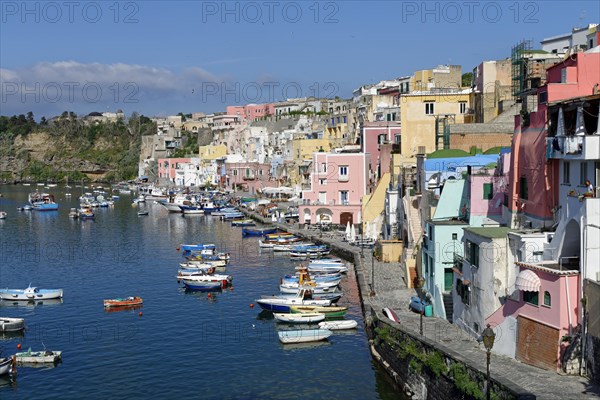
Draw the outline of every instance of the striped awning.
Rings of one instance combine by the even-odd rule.
[[[527,269],[521,271],[517,277],[515,282],[516,288],[522,291],[530,291],[535,292],[539,291],[541,284],[540,278],[538,276],[534,271]]]

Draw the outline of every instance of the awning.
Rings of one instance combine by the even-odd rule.
[[[540,280],[538,276],[533,270],[525,269],[520,272],[516,279],[515,284],[517,289],[524,291],[530,291],[535,292],[539,291],[541,284]]]

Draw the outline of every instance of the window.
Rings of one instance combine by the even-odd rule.
[[[321,163],[321,167],[320,172],[325,173],[327,172],[327,164],[325,163]]]
[[[493,197],[493,183],[484,183],[483,186],[483,199],[491,200]]]
[[[322,185],[326,185],[326,179],[319,179],[319,184]]]
[[[467,103],[463,101],[459,102],[459,113],[461,114],[465,114],[466,112],[467,106],[466,108]]]
[[[392,114],[392,121],[396,121],[397,116],[395,112],[393,113]]]
[[[465,285],[461,279],[456,280],[456,290],[457,294],[461,299],[461,300],[465,305],[469,305],[470,303],[470,292],[469,285]]]
[[[544,306],[551,307],[551,296],[549,292],[547,291],[544,292],[543,304]]]
[[[521,177],[519,181],[519,194],[521,199],[523,199],[527,200],[528,198],[528,189],[527,178],[525,177]]]
[[[348,191],[339,191],[339,193],[340,203],[343,205],[348,205],[349,202]]]
[[[340,166],[339,169],[339,174],[340,178],[348,178],[348,166]]]
[[[588,170],[587,166],[587,162],[581,162],[580,165],[580,179],[579,184],[581,185],[585,185],[585,181],[587,178],[587,170]]]
[[[320,204],[326,204],[326,192],[319,192],[319,196],[318,201]]]
[[[345,115],[343,118],[343,123],[347,123],[347,118]]]
[[[434,113],[434,103],[432,102],[426,102],[425,105],[425,114],[428,115],[433,115]]]
[[[567,161],[563,161],[563,183],[568,184],[570,183],[570,163]]]
[[[236,176],[238,175],[238,171],[237,170],[233,170],[233,175]]]
[[[400,134],[396,134],[394,138],[394,143],[396,144],[400,144],[401,142],[401,136]]]
[[[479,267],[479,246],[471,241],[467,240],[465,246],[466,247],[465,252],[466,258],[468,262],[472,265],[476,267]]]
[[[539,292],[537,292],[523,291],[523,301],[530,304],[537,306],[538,306],[538,302]]]

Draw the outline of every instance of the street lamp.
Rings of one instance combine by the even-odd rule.
[[[422,276],[418,281],[419,291],[419,298],[421,301],[420,323],[420,327],[419,330],[421,337],[423,334],[423,316],[425,309],[424,303],[423,300],[423,290],[425,282],[425,280]]]
[[[490,400],[490,394],[491,396],[490,387],[490,368],[491,354],[491,350],[494,344],[495,336],[494,332],[489,323],[482,333],[482,338],[487,354],[487,361],[486,365],[487,369],[486,382],[486,399]]]

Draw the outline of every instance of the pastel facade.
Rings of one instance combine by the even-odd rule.
[[[401,131],[399,122],[389,122],[367,122],[362,125],[361,132],[361,137],[362,151],[371,154],[371,169],[375,174],[373,178],[375,182],[384,172],[389,172],[389,157],[385,157],[381,154],[380,147],[385,144],[393,143],[399,146],[401,142]],[[380,168],[383,162],[384,168]]]
[[[361,223],[361,200],[366,193],[367,179],[369,173],[370,155],[362,153],[318,153],[313,154],[310,189],[302,192],[303,203],[300,207],[300,221],[306,223],[328,222],[345,225],[348,221],[353,224]]]
[[[238,116],[241,120],[250,121],[255,121],[270,116],[274,115],[275,111],[274,104],[272,103],[267,103],[265,104],[250,104],[243,106],[228,106],[226,109],[226,113],[229,115],[233,115]]]

